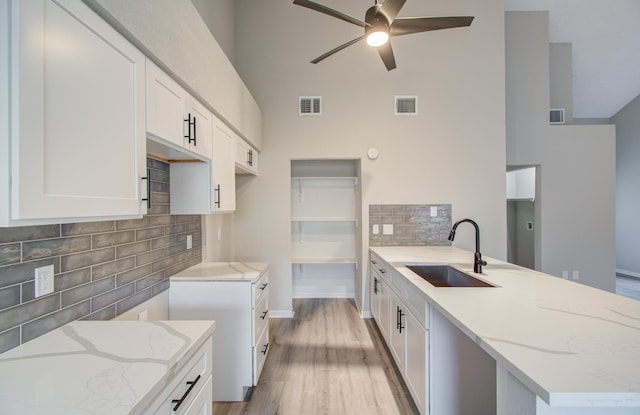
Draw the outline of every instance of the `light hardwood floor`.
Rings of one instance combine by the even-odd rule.
[[[620,276],[620,275],[616,277],[616,293],[633,299],[640,300],[640,279],[628,277]]]
[[[293,302],[295,315],[294,319],[271,319],[270,324],[270,350],[258,385],[254,389],[248,402],[232,403],[214,403],[213,415],[242,415],[360,414],[401,415],[418,413],[392,363],[373,320],[360,318],[352,300],[342,299],[300,299]]]

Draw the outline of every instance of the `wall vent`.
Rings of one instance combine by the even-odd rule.
[[[417,115],[417,96],[395,96],[395,115]]]
[[[322,115],[322,96],[300,96],[299,99],[299,115]]]
[[[550,109],[550,124],[565,124],[565,112],[564,108],[561,108],[557,109]]]

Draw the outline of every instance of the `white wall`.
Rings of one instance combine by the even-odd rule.
[[[263,151],[260,155],[260,177],[239,178],[237,188],[238,209],[235,215],[236,259],[257,260],[271,262],[270,278],[272,283],[270,306],[273,310],[291,310],[290,159],[319,158],[362,159],[362,212],[363,240],[368,241],[368,205],[373,204],[452,203],[454,219],[469,217],[478,221],[482,231],[482,250],[485,255],[506,259],[504,27],[503,0],[410,1],[405,4],[402,16],[472,15],[476,17],[471,27],[413,35],[392,39],[398,68],[388,73],[375,52],[362,44],[357,44],[316,65],[308,64],[311,59],[361,34],[358,27],[295,5],[290,1],[236,0],[236,67],[263,110]],[[318,117],[299,117],[297,109],[299,95],[323,95],[323,115]],[[419,116],[393,116],[394,95],[419,95]],[[367,6],[366,2],[327,0],[323,4],[362,18]],[[460,229],[455,245],[474,250],[473,228]],[[366,151],[375,146],[381,154],[375,162],[366,158]],[[366,259],[368,246],[364,243],[362,255]],[[358,271],[364,274],[368,271],[365,265]],[[367,307],[368,300],[362,297],[361,302]]]
[[[640,257],[637,250],[640,245],[640,221],[637,216],[640,211],[640,193],[639,189],[640,171],[640,96],[634,99],[613,117],[611,121],[616,125],[617,137],[616,135],[617,145],[616,149],[617,165],[616,171],[617,177],[616,210],[616,218],[617,268],[623,273],[640,277]]]
[[[231,63],[233,64],[235,59],[235,0],[218,0],[214,1],[208,0],[191,0],[195,7],[217,42]]]
[[[609,125],[590,126],[582,125],[548,125],[549,95],[549,65],[548,14],[544,12],[507,12],[506,17],[507,163],[511,165],[540,165],[540,221],[537,225],[541,236],[541,271],[558,276],[564,271],[579,271],[579,282],[610,291],[615,290],[615,128]]]
[[[573,96],[572,43],[549,43],[550,69],[549,68],[550,77],[550,108],[565,108],[565,124],[573,124]]]

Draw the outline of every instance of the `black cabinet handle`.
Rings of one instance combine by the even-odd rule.
[[[377,264],[377,261],[373,260],[371,260],[371,263],[375,265]]]
[[[266,317],[268,313],[268,310],[265,310],[260,317],[260,318],[264,320]]]
[[[259,289],[262,291],[264,291],[264,290],[268,285],[268,283],[265,283],[261,285]]]
[[[404,314],[399,306],[397,306],[397,310],[398,316],[397,314],[398,321],[397,326],[399,333],[402,333],[402,329],[404,329],[405,328],[402,321],[402,316],[403,318]]]
[[[215,189],[214,187],[214,192],[217,192],[217,201],[215,200],[215,196],[214,199],[214,205],[218,205],[217,206],[219,209],[221,206],[221,194],[220,185],[219,183]]]
[[[146,194],[147,194],[146,198],[142,198],[141,200],[147,202],[147,209],[150,209],[151,207],[150,194],[151,190],[150,177],[150,170],[151,169],[147,168],[147,173],[146,177],[142,177],[141,180],[146,180]]]
[[[175,412],[181,405],[195,386],[198,381],[200,380],[201,376],[202,375],[198,375],[194,380],[195,381],[187,381],[186,384],[190,386],[189,387],[185,392],[181,398],[177,400],[172,400],[171,403],[176,405],[171,409]]]
[[[264,345],[264,349],[260,352],[264,355],[266,355],[269,345],[269,343],[268,343]]]
[[[188,131],[187,135],[184,135],[184,138],[188,138],[188,143],[190,144],[193,140],[194,146],[198,145],[196,143],[196,117],[194,116],[192,117],[191,113],[188,113],[188,118],[183,121],[188,123]],[[193,138],[191,135],[191,129],[193,126]]]
[[[194,146],[197,146],[197,133],[196,129],[197,125],[196,117],[194,115],[193,120],[193,142]]]
[[[386,272],[386,270],[381,268],[378,269],[381,274],[385,274]]]
[[[377,278],[374,277],[374,294],[378,294],[379,293],[378,286],[378,282],[379,282]]]
[[[399,330],[400,324],[400,308],[401,307],[397,306],[396,315],[396,329]]]

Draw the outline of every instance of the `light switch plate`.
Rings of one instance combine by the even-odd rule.
[[[383,235],[393,235],[393,224],[383,224]]]
[[[48,294],[52,293],[54,290],[54,266],[52,265],[41,267],[35,269],[35,297],[39,297]]]
[[[433,217],[437,217],[438,213],[438,211],[437,206],[431,206],[430,209],[430,216]]]
[[[579,273],[580,275],[579,271],[575,270],[573,271],[572,272],[572,276],[574,280],[579,280]]]
[[[372,232],[375,236],[376,235],[380,233],[379,224],[373,224],[372,228]]]
[[[192,235],[187,235],[186,240],[186,249],[192,249]]]

